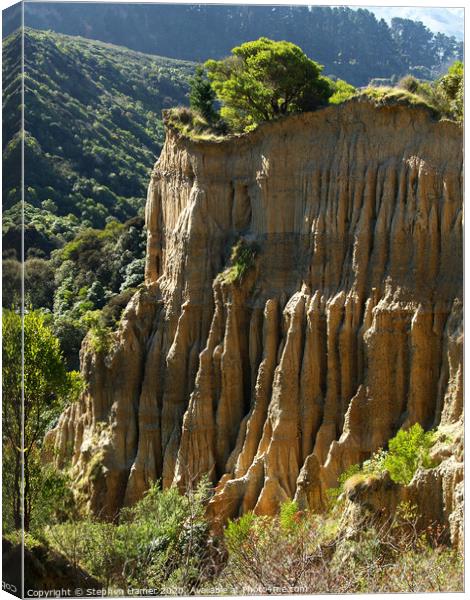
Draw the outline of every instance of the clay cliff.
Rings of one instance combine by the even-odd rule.
[[[250,510],[271,515],[283,500],[294,497],[302,508],[323,509],[327,491],[349,465],[362,461],[391,438],[399,428],[419,421],[424,427],[457,428],[462,418],[462,134],[456,123],[434,120],[426,110],[402,106],[382,107],[355,101],[265,124],[252,133],[221,141],[190,141],[169,128],[162,154],[154,168],[149,188],[146,211],[148,234],[146,281],[126,309],[108,351],[96,351],[88,337],[82,346],[81,361],[87,388],[79,402],[69,407],[47,438],[61,467],[71,461],[77,489],[95,513],[112,516],[121,506],[137,501],[154,479],[183,488],[207,472],[217,488],[210,509],[220,520]],[[434,477],[436,502],[448,517],[458,510],[455,492],[463,476],[460,453],[443,457],[451,477]],[[240,240],[253,256],[243,277],[233,277],[230,265],[231,250]]]

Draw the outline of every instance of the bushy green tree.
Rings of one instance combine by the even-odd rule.
[[[9,309],[19,306],[21,301],[22,269],[21,263],[14,258],[9,258],[2,261],[2,306]]]
[[[55,290],[54,275],[54,269],[49,261],[39,258],[31,258],[26,261],[24,265],[24,284],[25,290],[26,302],[32,309],[45,308],[52,310],[53,306],[53,299]]]
[[[11,483],[11,488],[8,492],[7,501],[11,503],[13,524],[16,529],[21,528],[23,516],[24,529],[29,530],[34,507],[35,493],[35,482],[40,468],[39,451],[46,430],[54,421],[67,401],[75,398],[79,390],[79,384],[76,374],[67,373],[60,349],[60,344],[47,324],[45,315],[38,311],[32,311],[25,314],[23,320],[20,314],[9,310],[3,310],[3,338],[2,342],[3,354],[2,374],[3,380],[3,438],[4,468]]]
[[[329,97],[333,92],[330,80],[321,76],[322,66],[310,59],[297,45],[284,41],[274,41],[264,37],[255,41],[247,42],[232,49],[232,56],[222,60],[210,60],[205,63],[209,78],[218,98],[223,102],[221,116],[235,128],[245,130],[255,126],[261,122],[270,120],[289,113],[313,110],[327,103]]]
[[[203,67],[199,66],[196,69],[194,77],[190,81],[190,92],[189,94],[190,106],[194,111],[198,112],[210,123],[216,118],[217,114],[214,108],[214,102],[216,98],[215,93],[211,86],[210,81],[208,80]]]

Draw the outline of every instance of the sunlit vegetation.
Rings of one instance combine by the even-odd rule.
[[[380,477],[386,470],[389,474],[391,479],[396,483],[406,485],[410,483],[414,475],[419,468],[427,469],[435,466],[430,453],[432,447],[438,438],[438,434],[435,430],[424,431],[420,424],[416,423],[407,430],[400,429],[394,437],[389,440],[387,449],[380,448],[368,459],[361,464],[353,464],[341,474],[338,480],[338,486],[328,491],[330,499],[334,504],[341,497],[344,491],[360,482],[369,482],[375,478]]]
[[[422,107],[427,109],[437,118],[445,118],[461,122],[463,117],[463,64],[459,61],[449,67],[448,72],[434,81],[422,81],[411,75],[402,78],[394,87],[386,86],[371,86],[359,92],[359,98],[368,100],[378,105],[392,105],[401,104],[413,107]]]
[[[242,283],[247,274],[254,266],[256,257],[258,252],[258,248],[256,244],[252,242],[249,242],[242,238],[233,246],[230,258],[230,265],[217,278],[223,283],[238,285]]]
[[[258,516],[250,512],[228,522],[222,531],[215,533],[206,517],[206,505],[213,491],[205,480],[182,496],[175,488],[162,490],[157,483],[152,486],[143,499],[130,508],[123,509],[114,521],[106,522],[86,516],[53,520],[27,539],[28,546],[40,545],[67,559],[75,570],[83,570],[94,578],[107,590],[153,589],[157,595],[215,595],[232,594],[242,595],[304,593],[428,592],[463,591],[463,560],[461,554],[444,544],[441,529],[437,524],[422,532],[419,528],[416,508],[403,502],[391,517],[383,523],[372,516],[346,531],[338,527],[341,513],[317,514],[300,509],[293,500],[282,504],[278,516]],[[15,534],[8,534],[10,539],[15,540]]]
[[[4,310],[2,320],[2,347],[3,353],[2,370],[3,392],[2,418],[3,440],[3,531],[19,529],[23,523],[26,532],[38,528],[47,521],[51,515],[64,509],[68,495],[66,481],[63,475],[43,464],[41,458],[44,436],[65,406],[76,400],[82,388],[81,376],[75,371],[68,371],[58,341],[48,323],[46,316],[39,311],[28,311],[23,318],[14,311]],[[21,491],[24,495],[23,509],[21,502]],[[24,335],[24,351],[21,343]]]
[[[146,237],[142,217],[136,217],[122,224],[112,220],[103,230],[88,229],[82,230],[76,238],[52,254],[51,262],[55,272],[53,304],[53,328],[60,341],[65,356],[70,367],[78,368],[78,352],[85,333],[92,327],[96,330],[98,344],[107,337],[101,333],[115,328],[123,310],[133,294],[143,281],[144,274]],[[35,295],[37,291],[31,291],[31,296]]]
[[[438,526],[427,537],[422,536],[417,528],[417,514],[413,506],[401,505],[393,517],[383,526],[372,518],[349,532],[337,530],[332,515],[317,515],[299,510],[294,502],[288,502],[281,506],[279,517],[260,517],[248,512],[238,520],[229,523],[225,531],[224,540],[228,553],[228,559],[225,567],[215,581],[215,585],[234,594],[334,593],[413,592],[461,590],[463,585],[462,556],[442,545]],[[210,594],[211,583],[205,589]]]
[[[403,106],[426,109],[437,119],[444,118],[459,121],[463,119],[463,64],[459,61],[450,66],[446,73],[434,81],[419,80],[412,75],[405,76],[394,85],[384,85],[386,80],[375,79],[368,87],[358,89],[344,80],[321,76],[322,66],[307,57],[299,47],[287,42],[275,42],[266,38],[246,43],[232,50],[232,55],[222,60],[207,60],[204,69],[199,67],[197,76],[190,81],[191,105],[190,109],[181,107],[165,112],[165,121],[168,126],[185,136],[194,140],[217,140],[224,136],[246,133],[256,129],[261,123],[281,118],[289,114],[314,111],[330,105],[338,105],[352,100],[367,102],[380,106]],[[219,112],[214,108],[217,99],[220,107]]]
[[[314,110],[327,104],[332,92],[331,80],[321,75],[323,67],[308,57],[299,46],[285,41],[275,41],[262,37],[255,41],[247,42],[232,49],[231,56],[222,60],[207,60],[205,65],[212,88],[222,105],[220,115],[228,123],[232,130],[249,131],[262,122],[269,121],[284,115]]]

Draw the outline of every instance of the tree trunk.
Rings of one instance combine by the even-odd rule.
[[[14,523],[15,529],[22,529],[22,523],[21,488],[22,481],[21,462],[21,453],[15,450],[14,452],[15,456],[15,464],[13,490],[13,511]]]

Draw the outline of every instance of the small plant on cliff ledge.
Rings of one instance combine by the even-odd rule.
[[[111,327],[105,324],[101,311],[97,310],[98,311],[88,311],[84,317],[84,321],[89,331],[88,335],[90,344],[94,351],[99,354],[105,354],[109,352],[112,342],[112,333],[113,331]]]
[[[228,132],[227,124],[221,118],[216,118],[215,114],[211,121],[207,120],[199,110],[195,110],[185,107],[177,107],[163,111],[163,120],[166,126],[177,132],[183,136],[196,141],[216,141],[224,139]]]
[[[250,243],[243,239],[241,239],[233,246],[230,259],[231,266],[221,273],[219,276],[220,281],[224,283],[235,284],[240,284],[248,272],[253,266],[259,249],[255,243]]]

